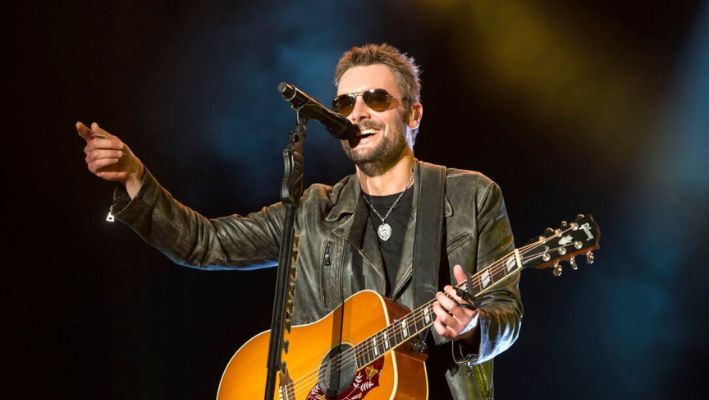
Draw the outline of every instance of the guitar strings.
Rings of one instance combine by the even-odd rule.
[[[370,350],[372,346],[357,346],[348,351],[342,353],[335,357],[328,363],[327,368],[332,369],[339,368],[350,364],[357,361],[355,358],[365,352]],[[308,379],[306,378],[314,378],[318,371],[315,371],[311,373],[292,383],[293,383],[293,391],[302,392],[304,388],[309,392],[318,380]],[[408,337],[412,337],[430,326],[432,324],[428,324]],[[525,262],[534,258],[540,257],[542,254],[525,257]],[[386,350],[385,353],[393,350],[406,341],[402,341],[399,345],[395,346],[391,349]],[[420,315],[416,315],[414,319],[420,321],[422,317]],[[378,336],[383,332],[380,332],[372,336]],[[393,328],[392,332],[396,332],[397,330]],[[425,305],[429,306],[433,301]],[[421,311],[423,307],[416,310]],[[373,361],[381,357],[376,357]],[[549,249],[553,251],[557,249]],[[305,387],[302,385],[308,385]]]
[[[339,354],[327,363],[326,369],[330,370],[334,369],[339,370],[343,367],[357,361],[357,357],[371,350],[376,345],[370,344],[372,340],[366,340],[364,345],[360,344]],[[320,367],[297,380],[291,382],[293,390],[297,393],[302,392],[303,388],[309,391],[318,382]],[[426,318],[420,314],[425,307],[429,307],[436,301],[435,299],[430,301],[405,318],[412,320],[415,324]],[[513,253],[509,253],[483,270],[495,271],[493,273],[499,272],[500,268]],[[393,335],[400,333],[404,329],[397,326],[400,324],[394,324],[371,336],[380,336],[387,331]],[[537,247],[542,244],[546,243],[546,240],[529,244],[520,248],[520,252],[525,252],[531,248]],[[471,282],[475,281],[479,286],[481,278],[477,274],[471,277]],[[410,338],[429,327],[431,323],[428,324],[416,332],[407,337]],[[526,262],[534,258],[541,257],[541,254],[523,257]],[[402,342],[383,353],[385,353],[395,349],[400,345],[407,341],[402,339]],[[456,287],[462,287],[467,286],[467,282],[464,282]],[[559,248],[545,250],[548,251],[555,251]],[[376,357],[373,361],[380,357]]]
[[[354,362],[357,363],[357,357],[370,352],[376,346],[370,339],[376,337],[392,337],[404,331],[404,327],[399,324],[391,324],[373,335],[362,343],[344,351],[331,359],[324,367],[329,371],[334,370],[338,371]],[[571,243],[567,245],[545,250],[545,252],[529,256],[525,255],[527,252],[573,229],[571,226],[566,230],[547,238],[542,238],[538,241],[530,243],[517,249],[520,253],[520,257],[525,263],[532,259],[542,257],[544,253],[557,251],[560,249],[571,245]],[[302,393],[305,388],[308,392],[319,381],[321,368],[320,367],[307,373],[296,380],[291,380],[290,385],[296,394]],[[480,286],[482,272],[487,271],[495,274],[505,268],[509,258],[515,253],[512,251],[491,264],[471,277],[471,283]],[[413,322],[414,326],[420,322],[425,321],[426,317],[423,312],[426,308],[430,308],[436,300],[432,299],[403,318]],[[384,351],[380,357],[374,358],[371,362],[385,355],[385,353],[394,350],[409,339],[431,326],[434,322],[429,322],[422,328],[411,334],[407,334],[406,339],[391,348]],[[454,286],[466,290],[467,281]]]
[[[357,361],[357,357],[371,350],[374,346],[369,339],[362,343],[339,354],[327,363],[327,369],[330,370],[334,369],[339,370],[343,367]],[[320,370],[320,367],[297,380],[290,382],[295,390],[296,386],[301,387],[296,391],[300,392],[304,384],[309,386],[305,387],[309,392],[311,387],[320,379],[315,377]],[[413,319],[414,323],[419,322],[426,317],[420,315],[425,307],[429,307],[437,300],[433,299],[423,306],[418,308],[411,314],[403,318]],[[486,270],[499,272],[501,267],[514,252],[511,252],[494,262],[480,273]],[[549,238],[528,244],[519,249],[522,252],[526,252],[531,249],[539,246],[558,236],[559,235],[555,235]],[[403,331],[403,327],[399,329],[398,324],[392,324],[386,328],[371,337],[380,336],[387,331],[394,335]],[[542,257],[543,253],[534,255],[521,257],[526,262],[534,258]],[[478,286],[480,283],[480,278],[478,273],[472,276],[470,281],[477,281]],[[410,338],[429,327],[430,323],[411,335],[406,335]],[[407,341],[402,339],[402,342],[383,353],[385,353],[395,349],[400,345]],[[566,246],[562,246],[554,249],[547,249],[546,252],[555,251]],[[455,286],[460,287],[467,286],[467,281]],[[373,361],[380,357],[376,357]]]

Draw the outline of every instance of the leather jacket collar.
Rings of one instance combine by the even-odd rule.
[[[330,196],[330,200],[333,206],[326,217],[327,221],[331,222],[339,220],[345,214],[350,215],[354,214],[356,210],[359,197],[361,192],[361,188],[358,180],[356,174],[352,174],[343,179],[334,186]],[[419,197],[421,188],[420,182],[419,165],[419,159],[414,159],[414,172],[415,199]],[[452,215],[453,211],[447,196],[445,202],[445,216],[448,217]]]

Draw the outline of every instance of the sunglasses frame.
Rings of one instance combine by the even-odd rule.
[[[334,110],[345,117],[349,116],[354,109],[357,97],[362,96],[363,100],[368,107],[377,112],[381,112],[387,110],[391,105],[392,99],[403,100],[403,98],[398,98],[390,94],[386,89],[378,88],[373,88],[366,90],[357,92],[347,93],[339,95],[332,100],[332,105]],[[384,93],[386,100],[385,104],[383,108],[379,107],[376,108],[369,104],[368,97],[370,101],[374,100],[370,96],[374,95],[382,92]],[[337,104],[339,99],[343,99],[345,98],[352,99],[352,103],[348,106],[351,108],[347,114],[341,113]]]

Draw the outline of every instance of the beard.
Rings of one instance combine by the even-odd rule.
[[[395,165],[402,157],[405,149],[408,145],[401,124],[396,124],[392,128],[388,135],[384,135],[385,125],[371,120],[367,120],[357,124],[361,131],[370,128],[380,130],[381,139],[375,147],[367,149],[355,149],[361,138],[352,138],[341,141],[341,145],[347,157],[367,175],[372,176],[380,175]]]

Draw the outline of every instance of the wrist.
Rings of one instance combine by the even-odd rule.
[[[475,309],[475,313],[470,320],[463,330],[459,332],[456,339],[465,339],[471,337],[476,333],[476,329],[478,325],[479,319],[479,311]]]
[[[139,191],[142,185],[144,174],[144,167],[141,163],[139,170],[135,173],[130,174],[129,178],[125,181],[124,185],[127,192],[131,199],[135,198]]]

